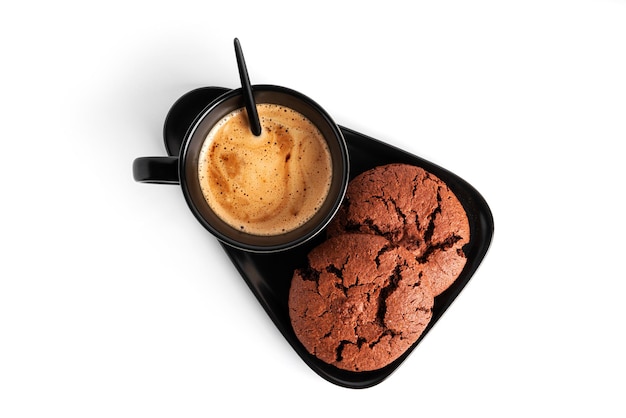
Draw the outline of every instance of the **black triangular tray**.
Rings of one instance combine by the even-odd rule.
[[[431,321],[419,340],[397,360],[382,369],[365,372],[349,372],[325,363],[308,353],[296,337],[291,326],[288,309],[288,293],[294,269],[304,265],[307,253],[324,239],[324,234],[294,249],[279,253],[263,254],[241,251],[222,243],[224,250],[234,264],[249,287],[274,323],[293,348],[310,368],[328,381],[341,386],[352,388],[364,388],[373,386],[383,381],[406,359],[463,289],[482,261],[490,245],[494,229],[492,213],[485,200],[475,188],[455,174],[426,160],[345,127],[340,127],[347,143],[350,157],[350,178],[374,167],[390,163],[405,163],[419,166],[434,174],[446,183],[456,195],[468,214],[471,238],[466,247],[467,263],[459,277],[448,290],[436,297]],[[164,128],[165,147],[169,155],[178,155],[186,132],[198,114],[216,98],[229,90],[221,87],[202,87],[186,93],[173,105],[167,116]]]

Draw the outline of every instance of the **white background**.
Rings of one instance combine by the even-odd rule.
[[[625,416],[625,223],[623,143],[626,138],[626,1],[612,0],[452,0],[405,2],[275,1],[128,1],[90,2],[38,0],[3,4],[0,16],[1,189],[0,224],[0,417],[193,417],[270,415],[277,416],[590,416]],[[170,105],[182,94],[201,85],[239,86],[232,39],[240,38],[253,83],[279,84],[302,91],[323,105],[339,123],[445,166],[474,185],[492,206],[496,229],[490,251],[468,286],[409,358],[385,382],[366,390],[345,389],[326,382],[307,367],[279,333],[215,240],[202,229],[186,207],[179,187],[135,184],[130,170],[134,157],[165,154],[160,130]]]

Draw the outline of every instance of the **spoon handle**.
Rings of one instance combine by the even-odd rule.
[[[256,105],[250,82],[248,73],[243,54],[239,40],[235,37],[234,43],[238,67],[246,109],[252,133],[256,136],[261,135],[261,127],[259,117],[257,112]]]

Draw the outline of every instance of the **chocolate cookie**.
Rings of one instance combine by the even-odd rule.
[[[433,296],[431,289],[421,278],[420,266],[412,255],[404,249],[393,245],[384,237],[362,234],[343,234],[329,239],[312,250],[308,256],[309,265],[294,272],[288,300],[291,323],[298,338],[309,352],[323,361],[345,370],[356,371],[365,371],[378,369],[392,362],[408,349],[422,334],[432,316]]]
[[[420,264],[430,280],[435,296],[447,289],[456,279],[467,261],[462,247],[469,242],[470,232],[468,218],[462,205],[446,184],[434,175],[418,167],[405,164],[391,164],[374,168],[359,175],[350,182],[344,202],[337,215],[327,230],[330,237],[345,233],[363,233],[383,236],[393,243],[409,250]]]

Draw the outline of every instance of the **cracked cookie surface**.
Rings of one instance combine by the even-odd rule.
[[[432,316],[433,296],[430,286],[421,278],[422,274],[419,264],[407,250],[393,245],[384,237],[362,234],[343,234],[328,239],[310,252],[308,256],[308,265],[294,272],[289,294],[289,314],[294,331],[298,338],[309,352],[323,361],[345,370],[356,371],[365,371],[378,369],[390,363],[404,353],[422,334]]]
[[[405,164],[390,164],[371,169],[357,176],[350,182],[343,205],[328,229],[328,236],[335,236],[346,233],[361,233],[383,236],[394,244],[404,247],[412,253],[430,282],[435,296],[441,294],[456,280],[466,263],[466,257],[462,247],[470,241],[470,229],[468,219],[464,209],[459,201],[446,184],[434,175],[418,167]]]

